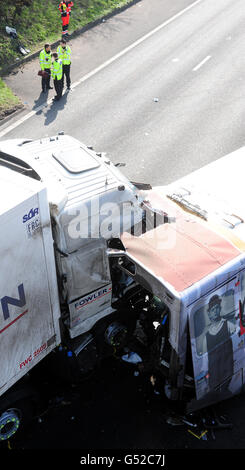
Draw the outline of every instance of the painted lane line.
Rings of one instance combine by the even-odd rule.
[[[124,49],[84,76],[79,80],[72,84],[71,89],[73,89],[93,76],[110,65],[118,59],[158,32],[162,29],[170,24],[203,1],[205,0],[196,0],[187,7],[182,10],[173,16],[169,19],[165,21],[157,27]],[[24,116],[24,117],[14,123],[5,129],[0,133],[0,138],[14,129],[47,106],[52,100],[48,100],[44,105],[42,105]]]
[[[0,133],[0,138],[6,134],[10,132],[23,123],[30,118],[36,114],[37,114],[45,108],[47,107],[47,105],[51,103],[53,99],[52,98],[50,99],[42,105],[41,105],[34,110],[30,112],[11,125],[6,128],[1,132]]]
[[[188,11],[204,0],[196,0],[196,1],[169,19],[164,22],[160,25],[130,45],[95,69],[89,73],[73,84],[72,89],[93,76],[102,70],[127,53],[152,36]]]
[[[211,56],[208,56],[200,62],[197,66],[192,69],[194,72],[201,68],[209,59],[210,61]]]

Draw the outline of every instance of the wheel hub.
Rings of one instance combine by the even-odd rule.
[[[14,409],[9,409],[1,414],[0,417],[0,441],[6,440],[13,436],[17,431],[19,429],[20,423],[20,416],[18,410]]]

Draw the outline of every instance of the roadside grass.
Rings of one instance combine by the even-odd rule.
[[[10,88],[9,89],[0,77],[0,120],[4,118],[7,115],[22,107],[23,106],[19,98],[15,95],[13,93]]]

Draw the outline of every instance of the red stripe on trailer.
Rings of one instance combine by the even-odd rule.
[[[0,335],[3,332],[12,325],[18,320],[25,315],[28,311],[28,309],[23,312],[11,322],[2,329],[0,331]]]

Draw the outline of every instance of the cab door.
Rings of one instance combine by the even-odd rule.
[[[236,275],[227,283],[225,283],[202,298],[189,307],[189,320],[194,376],[197,400],[202,399],[206,399],[211,402],[219,401],[241,391],[243,376],[242,371],[244,359],[244,342],[245,336],[241,332],[241,310],[245,304],[245,278],[243,272]],[[243,304],[241,298],[241,285],[244,291]],[[244,314],[244,329],[243,333],[245,333],[245,311]]]

